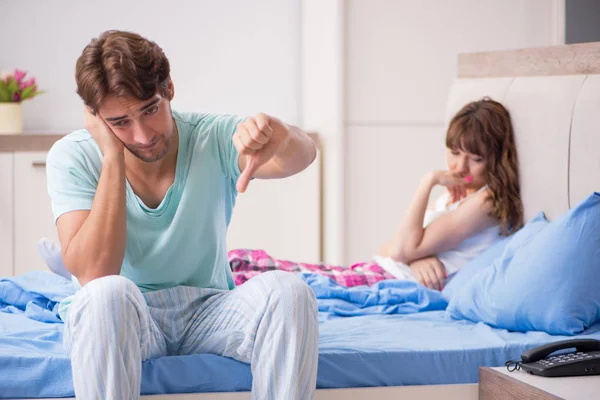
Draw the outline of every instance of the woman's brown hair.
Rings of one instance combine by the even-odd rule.
[[[516,231],[523,225],[523,209],[520,192],[518,160],[513,128],[510,115],[507,109],[500,103],[486,97],[480,100],[466,104],[452,119],[449,125],[446,138],[446,147],[453,149],[459,149],[483,157],[487,162],[487,181],[490,193],[488,200],[492,202],[492,210],[491,215],[501,221],[501,234],[507,235]]]
[[[166,98],[170,98],[169,87],[170,64],[162,49],[155,43],[144,38],[135,33],[112,30],[104,32],[97,38],[93,39],[84,49],[76,64],[76,74],[77,92],[87,106],[95,113],[104,99],[109,95],[121,96],[125,95],[132,96],[140,100],[148,100],[157,93]]]

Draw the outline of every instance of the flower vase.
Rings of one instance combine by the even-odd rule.
[[[20,102],[0,102],[0,134],[19,134],[23,133],[23,127],[22,106]]]

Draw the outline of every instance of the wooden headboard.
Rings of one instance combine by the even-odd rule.
[[[511,114],[515,131],[520,168],[521,190],[527,220],[541,210],[551,219],[573,206],[593,192],[600,190],[600,43],[579,44],[515,50],[462,54],[458,56],[458,75],[451,88],[447,102],[446,123],[465,103],[488,96],[504,104]]]

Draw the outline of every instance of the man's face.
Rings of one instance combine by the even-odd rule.
[[[124,144],[127,149],[139,159],[145,162],[154,162],[160,160],[168,153],[174,134],[174,124],[169,101],[158,94],[147,100],[141,101],[136,98],[127,96],[111,96],[106,98],[97,111],[113,132]]]

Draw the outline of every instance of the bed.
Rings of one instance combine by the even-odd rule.
[[[442,294],[426,290],[409,283],[392,283],[370,288],[358,288],[349,293],[318,277],[304,274],[303,279],[318,293],[320,312],[320,350],[316,398],[322,400],[376,398],[381,399],[414,398],[476,399],[479,366],[503,366],[508,359],[517,359],[523,351],[541,344],[566,338],[562,335],[551,335],[540,331],[518,332],[494,328],[482,323],[450,319],[445,315],[446,299]],[[597,151],[600,146],[600,135],[595,134],[600,122],[600,44],[592,43],[545,48],[459,55],[458,77],[450,90],[447,106],[448,118],[466,102],[488,96],[503,102],[510,110],[514,122],[521,168],[522,193],[526,221],[542,210],[550,220],[557,217],[598,188],[600,179]],[[44,271],[0,281],[0,295],[12,299],[14,306],[3,300],[0,315],[0,399],[73,398],[70,363],[62,352],[62,323],[53,319],[56,302],[71,290],[67,281]],[[227,358],[205,355],[166,357],[143,362],[142,393],[150,398],[170,400],[250,399],[251,376],[249,366]],[[580,336],[600,339],[599,323],[587,328]],[[397,294],[393,303],[384,294]]]
[[[449,385],[472,398],[478,378],[478,366],[502,366],[507,359],[515,359],[528,348],[568,337],[549,335],[543,332],[514,332],[491,328],[485,324],[446,319],[444,310],[446,303],[441,293],[421,288],[411,282],[397,282],[381,285],[373,289],[361,288],[345,290],[324,277],[304,274],[305,281],[320,295],[320,347],[318,385],[324,397],[328,389],[368,387],[398,387],[411,386],[440,389]],[[2,379],[0,398],[71,397],[73,393],[70,364],[62,349],[61,341],[63,326],[55,316],[56,302],[73,291],[70,282],[62,277],[44,272],[33,272],[24,276],[0,282],[3,300],[11,292],[12,302],[23,312],[0,313],[0,375]],[[142,393],[149,394],[250,391],[251,383],[250,366],[233,360],[208,354],[188,356],[164,357],[143,362]],[[367,300],[367,296],[384,291],[391,291],[412,303],[411,309],[393,307],[405,301]],[[583,336],[600,339],[600,323],[588,329]],[[408,299],[417,293],[420,300]],[[348,393],[338,392],[344,398],[352,389]],[[170,394],[169,399],[179,398]]]

